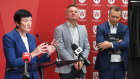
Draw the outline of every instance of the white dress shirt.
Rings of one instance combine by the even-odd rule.
[[[122,60],[121,56],[118,54],[111,54],[111,60],[109,61],[114,62],[121,62]],[[112,33],[116,34],[117,32],[118,23],[114,26],[111,24],[109,20],[108,21],[110,28],[110,33]],[[112,42],[112,49],[114,47]]]
[[[29,46],[27,37],[21,37],[27,50],[29,53]]]
[[[71,26],[73,25],[67,21],[66,23],[68,24],[70,32],[72,37],[73,43],[75,43],[78,47],[79,45],[79,35],[77,27],[77,23],[75,27]],[[74,53],[74,59],[78,59],[78,55],[77,57]]]

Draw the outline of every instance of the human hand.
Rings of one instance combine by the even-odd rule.
[[[54,41],[56,40],[54,38],[50,45],[47,45],[47,51],[48,55],[50,55],[55,51],[57,46],[58,46],[58,41]]]
[[[74,63],[74,66],[77,71],[81,70],[83,66],[82,60],[81,62],[80,60],[78,65],[78,62]],[[78,66],[79,66],[79,67],[78,68]]]
[[[108,41],[103,41],[105,42],[98,43],[97,46],[98,49],[101,50],[101,51],[106,49],[112,47],[112,43]]]
[[[122,42],[124,40],[120,40],[117,42]]]
[[[37,56],[42,53],[46,53],[47,51],[47,44],[46,43],[42,43],[38,46],[37,47],[31,54],[32,57]]]

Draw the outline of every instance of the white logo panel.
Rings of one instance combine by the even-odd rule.
[[[123,19],[127,20],[128,18],[128,11],[122,11],[122,15]]]
[[[124,5],[128,4],[128,0],[122,0],[123,4],[126,4]]]
[[[87,0],[79,0],[80,3],[83,3]]]
[[[98,50],[97,46],[96,45],[96,41],[93,41],[93,46],[94,50]]]
[[[107,1],[111,4],[114,4],[115,2],[115,0],[109,0]]]
[[[99,4],[100,2],[100,0],[93,0],[94,3]]]
[[[97,25],[93,25],[93,32],[96,36],[97,29]]]
[[[93,79],[99,79],[99,73],[97,72],[93,72]]]
[[[93,63],[95,66],[96,57],[93,57]]]
[[[101,16],[101,11],[99,10],[93,10],[93,16],[95,19],[99,19]]]
[[[79,16],[82,20],[83,19],[86,17],[86,10],[84,9],[79,9]]]

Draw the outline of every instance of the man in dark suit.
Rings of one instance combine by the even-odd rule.
[[[99,72],[99,79],[125,79],[125,73],[127,69],[128,65],[128,54],[127,50],[129,46],[129,31],[128,26],[125,25],[120,23],[119,21],[121,17],[122,11],[120,7],[116,6],[112,6],[109,11],[109,17],[108,21],[102,24],[97,27],[97,31],[96,40],[97,46],[99,50],[96,61],[95,66],[95,70],[96,68]],[[121,39],[114,41],[110,41],[109,38],[113,39],[109,36],[109,34],[114,34],[114,39],[115,35],[119,35],[117,36]]]

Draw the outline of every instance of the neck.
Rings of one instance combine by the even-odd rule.
[[[23,31],[19,29],[16,29],[19,33],[21,37],[26,37],[26,32]]]
[[[77,23],[77,21],[69,21],[68,19],[68,22],[72,24],[73,27],[75,27]]]

